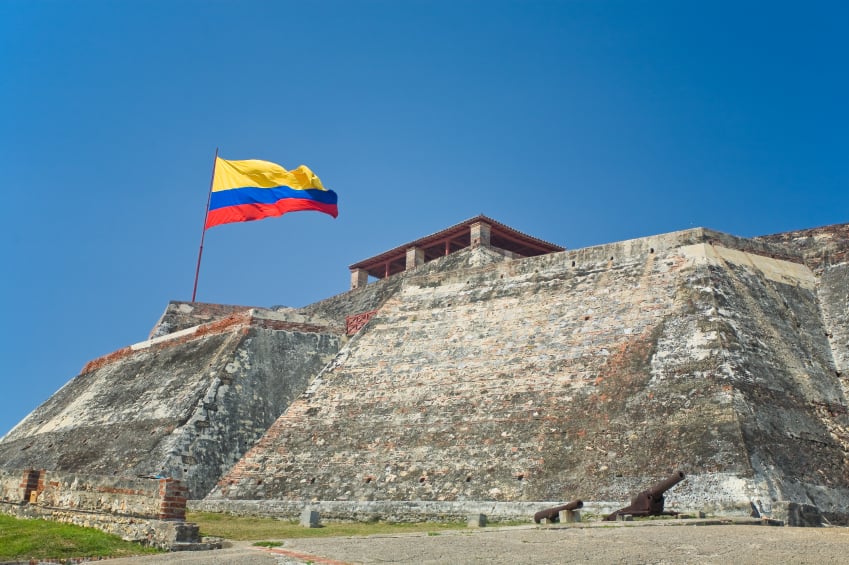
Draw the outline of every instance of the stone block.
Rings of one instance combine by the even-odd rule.
[[[300,525],[304,527],[312,528],[316,528],[320,527],[320,513],[317,511],[309,508],[305,508],[301,514],[300,521]]]
[[[579,510],[563,510],[559,512],[559,519],[560,523],[577,523],[581,521],[581,515]]]
[[[416,247],[411,247],[407,249],[406,256],[406,269],[408,270],[413,269],[425,263],[425,252],[422,248]]]
[[[368,284],[368,272],[362,269],[351,269],[351,290],[364,287]]]
[[[470,239],[472,247],[489,247],[491,238],[491,227],[489,224],[482,222],[476,222],[470,226]]]
[[[470,528],[476,528],[485,527],[487,523],[487,518],[485,514],[471,514],[468,516],[467,525]]]
[[[772,504],[772,510],[771,519],[783,521],[785,526],[804,527],[821,527],[823,523],[821,511],[816,506],[788,501],[777,501]]]

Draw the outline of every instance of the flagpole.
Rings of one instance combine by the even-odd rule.
[[[213,186],[218,154],[218,147],[216,147],[211,176],[208,197],[204,217],[202,233],[197,263],[193,290],[191,302],[195,302],[200,267],[206,229],[206,222],[208,217],[209,207],[211,200],[211,194]]]

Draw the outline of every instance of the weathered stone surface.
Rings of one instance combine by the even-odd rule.
[[[467,519],[467,527],[472,528],[476,528],[485,527],[487,524],[487,519],[486,515],[482,514],[470,514]]]
[[[334,330],[286,322],[276,312],[254,312],[237,319],[200,326],[128,348],[89,364],[84,372],[62,388],[0,441],[0,469],[36,468],[103,475],[158,475],[180,478],[188,485],[191,497],[201,497],[213,487],[217,479],[259,438],[314,376],[337,353],[342,339]]]
[[[2,469],[0,473],[0,501],[12,504],[31,503],[53,508],[61,508],[137,517],[164,519],[185,519],[186,494],[185,487],[175,479],[128,478],[37,470],[12,470]]]
[[[255,446],[221,481],[209,499],[231,499],[448,501],[623,500],[678,468],[689,478],[667,495],[667,508],[750,513],[750,502],[793,498],[839,513],[847,501],[846,403],[822,313],[818,277],[805,265],[800,250],[699,229],[509,262],[487,248],[465,250],[403,274],[370,322]],[[335,299],[334,309],[345,311],[344,296],[355,296],[359,289]],[[834,326],[846,326],[845,314],[835,315]]]
[[[170,550],[193,549],[212,549],[215,545],[201,542],[198,525],[185,522],[186,489],[180,482],[172,479],[134,478],[88,475],[38,470],[14,470],[0,469],[0,512],[18,517],[39,518],[96,528],[129,540]]]
[[[814,272],[821,273],[826,267],[849,263],[849,224],[839,224],[758,237],[752,241],[765,243],[792,251],[801,255],[804,261]]]
[[[558,517],[560,523],[576,523],[581,521],[581,510],[561,510]]]
[[[214,490],[198,507],[295,517],[308,506],[333,519],[462,519],[479,512],[498,522],[577,498],[586,500],[585,512],[604,514],[626,505],[630,497],[680,468],[688,477],[665,495],[667,510],[771,516],[787,503],[815,505],[830,521],[846,521],[849,493],[847,378],[849,352],[849,224],[746,240],[702,228],[523,259],[482,244],[306,307],[262,310],[230,306],[171,303],[148,341],[96,360],[0,441],[0,469],[30,467],[104,474],[161,473],[184,479],[195,498]],[[376,311],[367,324],[346,342],[342,336],[346,317]]]
[[[320,513],[308,507],[301,512],[300,521],[300,525],[304,527],[312,528],[316,528],[320,527]]]
[[[454,253],[438,261],[424,264],[411,271],[406,271],[375,282],[364,287],[349,291],[304,307],[300,311],[310,317],[315,316],[344,325],[345,317],[377,309],[397,293],[406,280],[412,276],[421,276],[435,271],[460,270],[506,260],[504,253],[494,249],[482,248],[476,254]]]
[[[786,526],[803,527],[819,527],[823,525],[822,515],[817,507],[812,505],[786,501],[778,501],[773,503],[770,519],[782,521]]]
[[[799,253],[805,262],[818,276],[817,292],[820,300],[825,332],[831,344],[837,371],[846,392],[849,367],[849,324],[846,317],[849,312],[849,254],[849,224],[843,224],[790,232],[757,238],[757,240],[776,244]]]
[[[242,314],[252,309],[248,306],[241,306],[199,303],[190,303],[171,301],[150,333],[150,338],[162,337],[182,330],[216,321],[235,315]]]

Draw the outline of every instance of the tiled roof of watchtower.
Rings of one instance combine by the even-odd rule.
[[[536,256],[565,250],[565,248],[528,235],[483,215],[479,215],[427,236],[402,245],[349,266],[352,272],[358,270],[367,272],[371,277],[382,278],[405,271],[407,267],[407,251],[411,248],[419,248],[423,253],[423,262],[431,261],[472,245],[471,228],[474,224],[481,223],[489,226],[489,245],[508,251],[522,257]]]

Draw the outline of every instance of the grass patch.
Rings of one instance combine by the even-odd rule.
[[[488,522],[488,527],[504,527],[521,526],[525,526],[535,524],[531,519],[527,519],[521,520],[513,519],[515,520],[509,520],[494,522]]]
[[[255,542],[251,545],[255,546],[262,547],[278,547],[282,545],[282,542],[274,541],[257,541],[259,542]]]
[[[404,524],[379,522],[326,522],[319,528],[307,528],[300,525],[298,521],[282,520],[271,518],[249,517],[236,516],[224,513],[196,512],[188,512],[185,520],[199,524],[202,536],[213,536],[238,541],[317,537],[360,536],[400,533],[415,533],[424,532],[435,536],[440,531],[465,529],[467,524],[458,522],[438,523],[429,522]]]
[[[94,529],[39,519],[18,519],[10,516],[0,515],[0,561],[39,559],[61,559],[78,557],[118,557],[161,552],[159,550],[123,540],[119,537]]]

